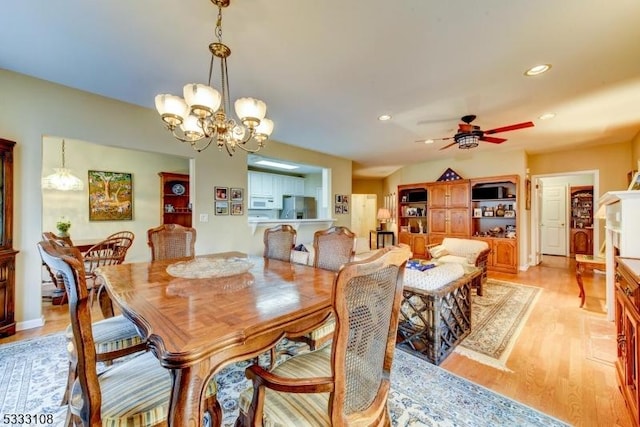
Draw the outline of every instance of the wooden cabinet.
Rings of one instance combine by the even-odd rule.
[[[571,201],[571,228],[570,255],[581,254],[593,254],[593,186],[576,186],[570,187]]]
[[[13,224],[13,148],[16,142],[0,139],[0,336],[6,336],[15,334],[15,316],[14,312],[15,306],[14,300],[15,296],[15,259],[17,251],[12,248]]]
[[[426,234],[404,232],[400,232],[398,240],[399,243],[403,243],[409,245],[413,254],[413,257],[417,258],[421,258],[425,259],[429,257],[427,249],[428,239],[428,235]]]
[[[491,251],[487,260],[487,270],[496,271],[511,273],[517,273],[518,253],[517,241],[514,239],[487,237],[481,237],[473,236],[473,239],[480,240],[487,242]]]
[[[489,257],[488,270],[505,272],[516,273],[518,268],[518,240],[517,235],[518,203],[517,198],[519,177],[515,175],[506,175],[481,178],[471,180],[471,234],[476,238],[481,238],[489,243],[492,252]]]
[[[591,228],[586,229],[576,228],[571,228],[570,247],[570,251],[571,255],[580,254],[586,254],[591,255],[593,252],[593,229]]]
[[[192,226],[192,212],[189,193],[189,175],[176,173],[164,172],[159,173],[160,178],[161,210],[161,224],[177,224],[188,227]]]
[[[640,383],[639,379],[640,371],[640,359],[638,337],[638,326],[640,322],[640,259],[634,259],[617,257],[615,296],[615,317],[617,337],[617,343],[616,374],[621,391],[636,425],[640,424]]]
[[[470,189],[469,180],[458,180],[449,182],[437,182],[428,184],[428,220],[429,228],[428,230],[430,243],[440,243],[446,237],[456,237],[465,238],[469,237],[471,233],[470,216]]]
[[[426,258],[426,247],[428,243],[427,226],[427,200],[428,196],[426,184],[412,184],[398,186],[398,241],[409,245],[415,257],[422,258]]]

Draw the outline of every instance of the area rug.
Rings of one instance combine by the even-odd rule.
[[[511,371],[505,364],[529,315],[541,293],[541,288],[503,281],[489,279],[484,287],[483,296],[472,295],[472,332],[455,348],[455,352],[482,363],[504,371]]]
[[[393,426],[458,426],[491,427],[499,425],[520,426],[568,426],[563,422],[448,372],[421,359],[401,351],[396,351],[392,374],[392,390],[388,401]],[[56,334],[40,338],[0,346],[0,414],[52,414],[53,422],[45,425],[63,426],[67,409],[59,406],[66,380],[67,364],[63,334]],[[239,362],[224,369],[216,376],[219,386],[219,398],[224,414],[223,426],[233,426],[238,413],[237,396],[248,384],[243,371],[250,362]]]

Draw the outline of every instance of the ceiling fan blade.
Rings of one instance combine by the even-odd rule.
[[[484,136],[479,138],[482,141],[498,144],[499,144],[506,141],[508,139],[493,137]]]
[[[446,149],[457,144],[457,142],[452,142],[454,143],[451,143],[439,149],[442,150]]]
[[[452,137],[445,137],[441,138],[426,138],[413,141],[416,143],[423,143],[427,144],[426,140],[427,141],[429,141],[429,140],[433,142],[443,140],[449,140],[454,138]]]
[[[530,122],[525,122],[502,127],[493,129],[492,130],[484,131],[484,134],[491,134],[503,132],[516,130],[535,126],[533,122],[529,121]]]

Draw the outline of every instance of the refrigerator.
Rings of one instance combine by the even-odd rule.
[[[280,219],[316,219],[316,201],[314,197],[292,196],[283,196],[283,208],[281,212]]]

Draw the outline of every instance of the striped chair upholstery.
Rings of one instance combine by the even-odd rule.
[[[263,239],[264,241],[264,251],[263,255],[265,258],[274,259],[290,262],[292,249],[295,244],[297,232],[292,226],[284,224],[265,230]]]
[[[269,372],[256,364],[251,366],[245,372],[253,386],[240,394],[240,415],[235,426],[256,425],[272,426],[391,425],[386,405],[390,386],[390,373],[395,347],[395,341],[402,290],[403,271],[410,252],[399,248],[385,248],[378,254],[364,261],[347,263],[338,273],[334,283],[332,303],[336,319],[336,326],[332,344],[315,351],[292,357]]]
[[[72,425],[135,426],[152,426],[166,423],[171,389],[171,379],[170,372],[161,366],[152,353],[146,352],[125,361],[120,361],[98,377],[96,365],[98,359],[96,350],[99,346],[94,339],[94,330],[101,335],[107,332],[103,329],[94,327],[91,321],[91,312],[82,256],[76,248],[62,248],[47,241],[38,242],[38,248],[44,261],[62,277],[69,299],[69,311],[71,319],[71,336],[77,362],[77,378],[72,382],[68,406],[69,412],[69,421]],[[212,376],[205,394],[205,410],[214,425],[220,424],[221,410],[217,402],[215,380]],[[115,323],[115,317],[107,320]]]
[[[142,338],[132,322],[120,315],[92,323],[94,339],[96,346],[96,361],[109,364],[115,359],[135,353],[146,350],[146,343]],[[73,342],[74,334],[70,323],[65,333],[69,358],[69,366],[67,382],[62,401],[63,405],[67,404],[71,387],[76,377],[77,365],[77,355],[75,346]],[[43,233],[43,238],[56,247],[58,251],[71,255],[73,254],[68,245],[64,245],[56,238]],[[124,253],[129,246],[131,238],[124,238],[126,247]],[[60,277],[60,286],[64,286],[61,275]],[[51,273],[52,267],[44,263]],[[57,271],[56,276],[60,275]]]

